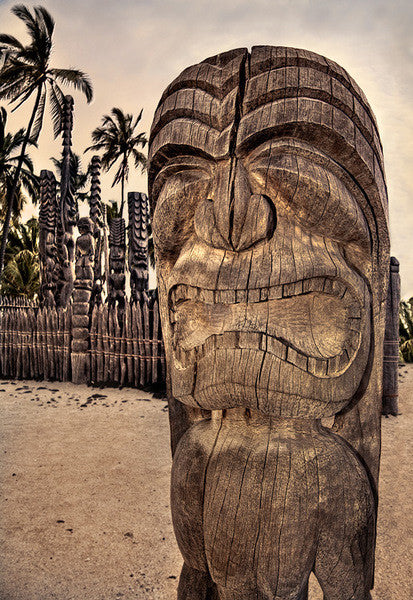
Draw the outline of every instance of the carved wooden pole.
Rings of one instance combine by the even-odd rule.
[[[57,241],[61,264],[60,279],[58,286],[58,290],[59,296],[58,300],[59,306],[65,307],[69,304],[73,288],[74,274],[74,246],[73,229],[77,221],[78,216],[77,205],[73,194],[70,176],[71,139],[73,124],[73,98],[70,96],[65,96],[62,125],[63,149],[63,160],[60,187],[60,204],[59,219],[57,231]]]
[[[58,215],[56,210],[58,209],[56,195],[56,180],[54,174],[50,171],[42,170],[40,174],[40,196],[39,219],[39,249],[40,271],[40,301],[43,306],[51,307],[55,307],[56,281],[58,273],[56,241],[56,227]]]
[[[113,218],[110,225],[109,248],[109,264],[108,287],[108,299],[109,305],[113,306],[117,305],[122,310],[125,305],[125,259],[126,251],[125,228],[125,220],[122,218]]]
[[[75,278],[73,294],[72,343],[71,363],[72,367],[72,383],[87,383],[89,375],[90,356],[88,352],[90,348],[90,303],[93,285],[95,246],[93,234],[94,223],[89,217],[81,217],[78,222],[79,236],[76,241],[75,266]]]
[[[140,292],[148,290],[148,206],[147,197],[144,193],[130,192],[128,195],[129,225],[128,229],[129,237],[128,258],[129,264],[130,278],[131,298],[136,301],[139,296]]]
[[[398,412],[398,373],[399,351],[399,317],[400,295],[400,285],[399,262],[395,257],[391,257],[390,262],[389,283],[387,300],[385,336],[384,342],[383,373],[383,414],[397,416]]]
[[[93,222],[93,233],[95,241],[94,274],[93,288],[91,302],[91,306],[102,304],[102,292],[104,276],[103,272],[102,257],[104,242],[104,229],[105,225],[101,197],[100,177],[101,169],[101,161],[99,156],[95,155],[91,161],[91,179],[90,202],[90,217]]]
[[[109,229],[107,215],[107,208],[106,204],[103,204],[103,220],[104,224],[103,235],[103,243],[102,247],[103,249],[104,269],[103,267],[106,300],[109,294],[109,275],[110,271],[109,264]]]
[[[309,574],[313,570],[327,600],[369,600],[373,579],[377,484],[379,460],[383,346],[389,258],[388,211],[382,152],[375,118],[361,89],[338,64],[314,53],[292,48],[263,46],[226,52],[186,69],[163,93],[151,129],[148,175],[162,326],[168,367],[169,408],[173,456],[171,503],[175,532],[184,560],[178,591],[178,600],[306,600]],[[335,416],[333,429],[322,427],[321,418]]]

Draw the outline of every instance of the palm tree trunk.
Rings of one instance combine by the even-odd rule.
[[[24,159],[26,148],[30,138],[31,131],[38,108],[42,91],[42,85],[39,85],[35,102],[21,150],[19,160],[17,165],[11,190],[7,195],[6,201],[7,209],[3,226],[1,243],[0,248],[0,279],[2,275],[4,266],[4,260],[10,226],[14,197],[16,193],[20,177],[20,175]]]
[[[125,152],[122,160],[123,164],[122,170],[121,189],[121,198],[120,215],[121,219],[123,217],[124,203],[124,192],[125,172],[125,163],[127,163],[127,156]]]
[[[124,175],[122,175],[121,186],[121,200],[120,213],[120,217],[124,216],[123,215],[124,203]]]

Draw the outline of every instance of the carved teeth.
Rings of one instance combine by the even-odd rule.
[[[233,304],[245,302],[251,303],[266,302],[264,301],[296,296],[313,292],[319,292],[335,296],[343,299],[344,304],[354,318],[360,317],[361,313],[359,302],[355,298],[348,288],[340,281],[329,278],[317,277],[284,284],[276,286],[243,290],[210,290],[202,289],[184,284],[180,284],[173,287],[170,292],[170,301],[172,306],[184,300],[196,300],[209,304]]]
[[[325,279],[324,285],[323,289],[324,293],[331,294],[333,294],[333,281],[330,279]]]
[[[346,369],[350,361],[350,357],[358,346],[358,335],[354,336],[353,344],[348,345],[341,354],[328,359],[318,358],[311,356],[306,356],[280,340],[267,334],[258,332],[227,331],[220,335],[213,335],[208,338],[203,345],[195,350],[184,351],[179,346],[175,348],[175,359],[185,368],[194,364],[195,360],[199,360],[208,354],[214,353],[219,349],[235,349],[240,348],[259,349],[284,361],[291,363],[302,371],[306,371],[314,376],[324,378],[337,376]]]
[[[277,339],[266,335],[262,337],[266,339],[265,344],[267,352],[274,355],[283,360],[286,360],[287,354],[287,346]],[[263,347],[263,341],[260,346]]]
[[[259,349],[290,363],[300,369],[320,378],[336,376],[345,370],[356,353],[360,344],[361,316],[361,307],[353,292],[343,282],[331,278],[316,277],[309,279],[270,287],[245,290],[206,290],[184,284],[174,286],[170,292],[170,322],[173,327],[176,321],[175,308],[183,301],[197,301],[209,305],[218,304],[227,306],[242,303],[251,308],[252,304],[312,293],[323,293],[340,298],[346,311],[348,333],[342,353],[329,359],[308,356],[292,347],[288,342],[262,332],[231,331],[209,336],[202,345],[190,351],[185,351],[177,345],[174,349],[175,358],[182,368],[186,368],[207,354],[216,352],[217,348],[225,349],[238,348]]]
[[[334,374],[338,371],[339,365],[339,356],[338,356],[330,358],[327,362],[328,364],[328,369],[327,371],[328,375]]]
[[[236,303],[236,291],[234,290],[225,290],[218,292],[218,293],[220,300],[220,302],[224,304],[232,304]]]
[[[295,295],[295,284],[293,283],[289,283],[291,284],[284,284],[282,287],[282,294],[284,298],[287,298],[292,296]]]
[[[353,351],[347,346],[340,355],[327,359],[308,357],[277,338],[268,335],[264,333],[255,332],[229,331],[219,335],[212,335],[197,349],[186,352],[179,347],[175,348],[175,359],[185,368],[193,364],[195,360],[199,360],[208,354],[214,353],[219,349],[258,349],[294,365],[301,370],[309,373],[319,378],[326,378],[338,375],[346,369],[350,361],[349,356],[354,355],[354,351],[358,346],[358,335],[354,336],[353,345]]]
[[[283,286],[279,285],[281,286],[276,286],[269,288],[268,300],[269,299],[277,299],[282,298],[283,292]]]
[[[289,362],[295,365],[301,369],[302,370],[306,371],[307,369],[307,357],[288,346],[287,349],[287,362]]]
[[[199,290],[199,300],[207,304],[213,304],[214,302],[214,292],[211,290]]]
[[[245,290],[237,290],[236,293],[236,302],[239,303],[243,302],[247,302],[247,291]]]
[[[250,303],[256,303],[260,302],[260,289],[250,289],[252,290],[248,290],[248,298],[247,302]]]

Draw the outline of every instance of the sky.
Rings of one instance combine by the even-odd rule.
[[[43,4],[56,20],[52,66],[62,68],[80,68],[90,76],[94,87],[94,101],[88,105],[81,95],[68,89],[75,99],[75,122],[73,136],[73,150],[79,154],[91,143],[90,133],[100,122],[102,116],[116,106],[135,115],[143,108],[140,131],[149,132],[155,108],[164,89],[183,69],[208,57],[233,48],[267,44],[292,46],[317,52],[337,62],[349,72],[364,91],[377,118],[384,151],[389,198],[392,253],[401,262],[402,298],[413,297],[413,112],[412,108],[413,88],[413,2],[407,0],[274,0],[48,0],[24,3],[28,6]],[[37,170],[53,168],[49,157],[61,155],[61,140],[54,140],[47,114],[37,150],[31,152]],[[24,42],[26,38],[24,25],[9,10],[16,2],[0,0],[0,31],[14,35]],[[114,172],[102,175],[102,196],[105,201],[120,198],[120,187],[111,188]],[[132,169],[127,190],[146,192],[146,175]],[[9,116],[8,126],[12,132],[27,122],[29,106]],[[28,217],[38,209],[28,205],[23,216]],[[85,169],[91,156],[89,152],[83,159]]]

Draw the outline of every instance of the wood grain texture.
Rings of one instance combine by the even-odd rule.
[[[73,118],[74,102],[72,97],[67,94],[64,99],[62,122],[62,141],[63,143],[59,206],[56,235],[56,242],[58,254],[58,260],[59,272],[57,284],[57,306],[66,307],[70,304],[74,281],[74,263],[75,251],[74,228],[78,219],[78,209],[76,200],[73,193],[72,184],[70,174],[70,163],[72,140]]]
[[[383,414],[397,416],[398,412],[398,389],[399,377],[398,373],[399,353],[399,317],[400,295],[400,285],[399,262],[395,257],[391,257],[390,262],[388,295],[387,300],[383,363],[383,389],[382,410]]]
[[[54,174],[50,171],[42,170],[40,174],[40,196],[39,219],[39,251],[40,273],[40,287],[39,296],[40,300],[43,305],[53,307],[56,305],[55,301],[58,272],[56,238],[56,232],[58,217],[58,209],[56,193],[56,180]]]
[[[128,212],[129,216],[128,235],[129,240],[128,253],[128,261],[130,276],[131,299],[136,300],[140,292],[148,290],[149,275],[148,268],[148,202],[146,194],[135,192],[128,192]]]
[[[103,300],[102,295],[104,281],[103,262],[103,252],[105,240],[107,236],[107,225],[105,221],[105,215],[101,200],[100,174],[101,172],[101,161],[99,156],[95,155],[92,158],[90,165],[91,186],[90,190],[89,211],[89,215],[93,223],[93,234],[95,242],[94,269],[93,287],[91,301],[92,306],[101,304]]]
[[[94,282],[95,241],[94,234],[94,221],[88,217],[82,217],[78,221],[79,236],[76,240],[75,261],[75,279],[72,297],[73,301],[72,336],[72,353],[71,357],[72,371],[72,382],[77,383],[87,383],[91,377],[89,373],[91,365],[89,352],[91,347],[89,330],[91,326],[90,307]]]
[[[339,65],[315,53],[291,48],[262,46],[225,52],[186,69],[165,90],[155,114],[150,139],[148,176],[162,325],[168,369],[169,411],[174,459],[171,491],[174,528],[185,561],[177,598],[217,598],[221,600],[305,600],[309,573],[314,570],[327,600],[368,600],[373,582],[375,522],[380,441],[380,410],[384,325],[389,259],[388,213],[382,151],[374,115],[361,89]],[[321,426],[321,418],[335,417],[333,431]]]
[[[126,283],[125,272],[126,240],[125,235],[125,223],[124,218],[113,218],[110,226],[109,245],[109,270],[107,283],[108,291],[108,296],[107,300],[110,306],[118,306],[123,310],[125,303],[125,281]]]

